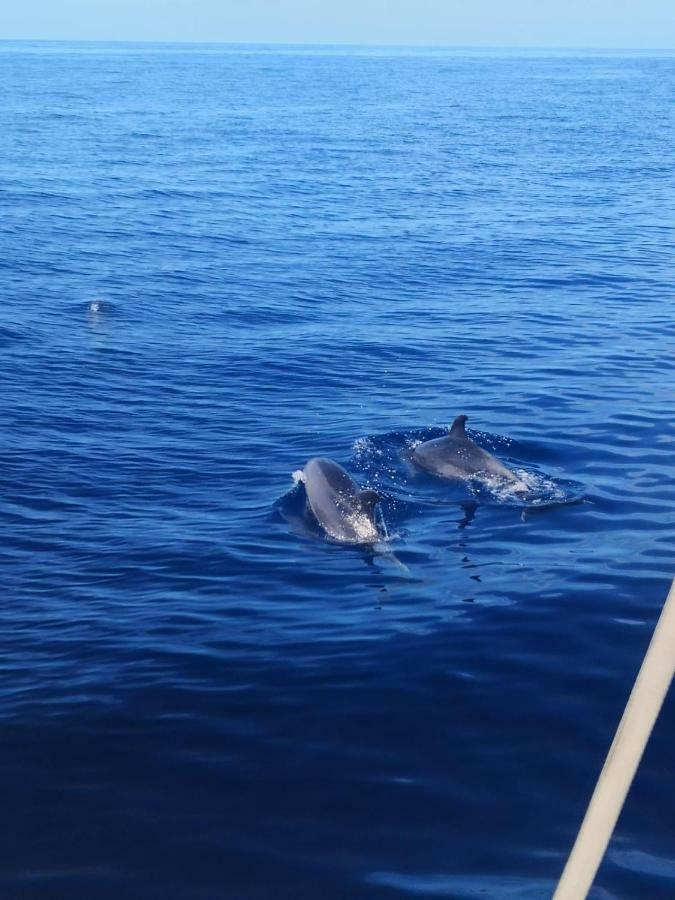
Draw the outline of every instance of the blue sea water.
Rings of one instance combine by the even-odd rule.
[[[675,54],[415,50],[409,49],[1,43],[0,48],[0,348],[2,353],[0,759],[3,831],[0,894],[10,900],[135,898],[257,900],[549,897],[565,860],[673,575],[675,498],[674,133]],[[595,900],[675,896],[675,698],[668,698],[596,883]],[[388,539],[376,550],[335,545],[302,525],[302,491],[291,475],[315,454],[334,457],[361,483],[380,487]],[[417,474],[407,458],[414,441],[438,435],[462,411],[476,440],[533,480],[527,498]]]

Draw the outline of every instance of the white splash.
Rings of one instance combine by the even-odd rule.
[[[305,481],[304,471],[300,469],[292,471],[291,476],[294,483],[296,485],[300,483],[304,483]]]
[[[521,469],[513,469],[513,474],[517,476],[518,480],[514,482],[497,476],[481,475],[477,479],[486,486],[498,500],[521,500],[526,499],[533,505],[555,502],[561,502],[565,500],[565,492],[551,479],[541,474]]]
[[[372,520],[367,515],[358,512],[354,512],[350,515],[345,517],[345,521],[353,528],[359,542],[366,543],[371,543],[377,541],[380,536],[378,531]]]
[[[369,437],[364,436],[356,439],[353,443],[353,449],[356,455],[361,455],[374,452],[375,446],[373,440]]]

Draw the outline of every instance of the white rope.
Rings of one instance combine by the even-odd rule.
[[[641,758],[675,672],[675,579],[667,598],[593,794],[576,840],[552,900],[585,900],[610,839]]]

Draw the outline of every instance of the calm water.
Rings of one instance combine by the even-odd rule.
[[[0,44],[0,245],[2,654],[0,687],[3,844],[0,889],[8,900],[135,898],[257,900],[550,897],[673,575],[675,356],[673,301],[675,56],[103,45]],[[669,697],[597,883],[596,900],[675,896],[675,697]],[[302,498],[291,474],[316,454],[334,457],[363,484],[380,485],[390,542],[384,552],[336,546],[298,525]],[[537,490],[526,500],[432,480],[414,472],[405,458],[412,441],[436,434],[462,411],[479,442],[535,479]]]

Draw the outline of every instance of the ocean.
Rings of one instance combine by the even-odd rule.
[[[674,200],[675,53],[455,50],[423,48],[27,43],[0,42],[0,350],[2,354],[0,755],[3,833],[0,894],[8,900],[398,900],[551,897],[674,574],[675,432]],[[670,692],[591,896],[598,900],[665,900],[675,895],[675,697]],[[371,547],[337,545],[308,523],[297,473],[312,456],[328,456],[382,495],[383,542]],[[425,476],[409,460],[418,441],[439,435],[462,412],[474,439],[528,479],[527,495]]]

